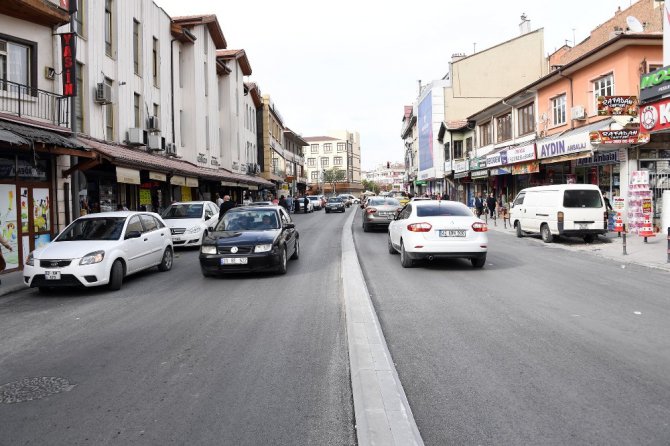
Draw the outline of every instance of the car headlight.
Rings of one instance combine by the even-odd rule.
[[[202,245],[201,248],[201,253],[204,254],[217,254],[217,251],[216,246],[212,245]]]
[[[25,264],[30,266],[34,266],[34,259],[33,254],[31,251],[25,261]]]
[[[255,253],[259,253],[271,251],[273,245],[271,244],[263,244],[259,245],[256,245],[254,251]]]
[[[185,233],[192,234],[200,232],[203,229],[199,226],[195,226],[186,230]]]
[[[103,251],[96,251],[88,254],[83,257],[82,258],[79,263],[81,265],[87,265],[92,264],[99,263],[103,261],[105,252]]]

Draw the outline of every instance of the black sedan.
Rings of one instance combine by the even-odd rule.
[[[325,208],[325,213],[336,212],[345,212],[345,208],[346,204],[341,198],[337,197],[333,197],[328,199]]]
[[[199,259],[203,275],[208,276],[232,272],[274,271],[284,275],[287,270],[287,259],[297,259],[299,255],[299,234],[289,215],[281,206],[238,206],[228,211],[212,231],[203,239]]]

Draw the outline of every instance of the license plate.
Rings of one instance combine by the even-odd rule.
[[[589,225],[587,224],[579,224],[579,229],[584,230],[584,229],[588,229]]]
[[[464,230],[439,230],[439,236],[442,237],[465,237],[466,235],[466,231]]]
[[[221,258],[220,263],[221,261],[221,265],[244,265],[248,263],[248,258],[244,257],[235,257],[233,258]]]
[[[45,271],[45,279],[48,280],[60,280],[61,276],[61,275],[60,271]]]
[[[387,216],[388,220],[392,220],[394,219],[393,215],[388,214],[390,215]]]

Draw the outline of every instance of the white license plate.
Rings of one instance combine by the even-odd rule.
[[[394,218],[394,216],[393,215],[389,215],[387,216],[388,220],[393,220]]]
[[[173,241],[182,241],[182,237],[178,236],[173,236],[172,239],[173,237]]]
[[[589,224],[579,224],[578,227],[581,230],[587,229],[589,228]]]
[[[60,280],[61,276],[61,275],[60,271],[45,271],[45,279],[48,280]]]
[[[246,265],[248,262],[248,258],[244,257],[235,257],[231,258],[222,258],[220,259],[221,265]]]
[[[466,231],[464,230],[439,230],[439,236],[442,237],[465,237],[466,235]]]

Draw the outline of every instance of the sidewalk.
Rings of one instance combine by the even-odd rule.
[[[667,251],[668,247],[667,234],[658,233],[653,237],[649,237],[645,244],[643,237],[629,233],[626,237],[626,247],[627,255],[623,255],[623,237],[618,237],[618,233],[610,232],[603,236],[599,236],[592,244],[586,244],[581,238],[560,238],[552,243],[544,246],[556,249],[566,249],[571,251],[586,252],[594,255],[624,263],[641,265],[647,267],[663,270],[670,272],[670,265],[667,261]],[[489,219],[487,223],[490,231],[496,231],[516,236],[514,228],[508,223],[505,229],[502,219],[494,220]],[[538,236],[531,235],[527,238],[537,239],[538,243],[543,243]]]
[[[27,288],[23,283],[23,278],[22,271],[17,271],[13,272],[0,275],[0,279],[2,283],[0,285],[0,296],[2,296]]]

